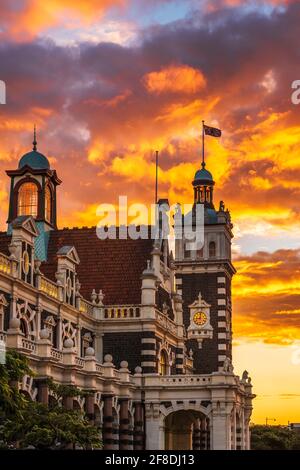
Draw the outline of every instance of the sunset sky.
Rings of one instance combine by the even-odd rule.
[[[4,231],[7,214],[9,182],[3,170],[15,169],[20,156],[31,148],[33,122],[38,127],[38,150],[47,155],[63,182],[59,190],[59,226],[97,225],[96,208],[100,202],[117,204],[119,195],[128,195],[128,202],[154,202],[154,150],[160,150],[159,195],[173,202],[191,202],[192,195],[191,181],[200,164],[202,120],[223,130],[222,139],[207,138],[207,168],[213,173],[216,182],[215,203],[222,199],[231,212],[234,225],[234,259],[238,272],[234,280],[234,370],[241,374],[246,367],[251,375],[257,397],[254,403],[253,422],[264,422],[266,417],[275,418],[277,423],[300,422],[300,207],[300,107],[291,103],[291,83],[300,77],[300,52],[299,43],[300,3],[292,0],[252,1],[248,0],[57,0],[0,0],[0,78],[7,84],[7,104],[0,107],[0,221]]]

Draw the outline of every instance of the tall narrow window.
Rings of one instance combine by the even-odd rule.
[[[168,370],[167,363],[167,355],[165,351],[163,350],[162,350],[160,355],[159,362],[159,371],[158,371],[160,375],[167,375],[167,368]]]
[[[45,217],[46,221],[51,222],[51,191],[49,187],[50,186],[46,186],[45,193]]]
[[[209,258],[213,258],[216,257],[216,246],[215,241],[214,243],[213,241],[209,243]]]
[[[38,204],[38,193],[36,184],[29,182],[21,185],[18,196],[18,216],[25,215],[30,215],[37,218]]]

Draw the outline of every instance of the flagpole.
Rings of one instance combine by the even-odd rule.
[[[158,155],[159,153],[160,152],[156,151],[156,168],[155,185],[155,204],[157,204],[158,196]]]
[[[205,137],[204,128],[204,120],[202,120],[202,168],[206,167],[205,166],[205,152],[204,141]]]

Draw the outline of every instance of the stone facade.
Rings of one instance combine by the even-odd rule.
[[[249,423],[252,407],[252,385],[246,371],[241,379],[234,374],[231,362],[231,299],[230,284],[234,270],[230,258],[231,229],[229,215],[223,209],[216,213],[216,224],[206,223],[204,257],[186,257],[184,246],[176,246],[176,258],[174,264],[166,243],[159,240],[98,240],[95,228],[57,230],[56,225],[56,187],[60,182],[50,166],[43,167],[46,158],[34,151],[21,159],[19,169],[7,173],[13,180],[8,232],[0,233],[0,339],[6,348],[15,348],[27,356],[35,373],[34,378],[25,376],[19,386],[32,399],[48,404],[52,399],[46,379],[50,377],[57,383],[74,385],[91,393],[85,398],[67,397],[61,406],[85,410],[89,419],[98,426],[104,449],[193,449],[197,450],[220,449],[249,449]],[[29,203],[20,203],[22,184],[36,179],[42,184],[38,196],[27,194]],[[46,184],[53,184],[52,198],[45,204]],[[45,208],[50,202],[52,220],[51,224],[44,218]],[[213,257],[205,254],[211,247],[212,240],[217,244]],[[209,210],[213,210],[211,193]],[[41,257],[41,236],[44,244]],[[202,194],[197,188],[197,198]]]

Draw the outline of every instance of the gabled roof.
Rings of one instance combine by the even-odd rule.
[[[55,273],[57,269],[57,253],[63,246],[75,246],[80,262],[76,269],[81,286],[80,293],[89,300],[93,289],[102,289],[104,296],[104,304],[139,304],[141,300],[141,275],[147,264],[147,259],[151,259],[151,253],[154,241],[150,239],[144,240],[119,239],[113,240],[100,240],[96,233],[96,227],[90,228],[78,228],[57,230],[51,231],[48,248],[48,261],[42,264],[40,270],[50,279],[55,280]]]
[[[76,248],[73,246],[68,246],[68,245],[60,248],[57,253],[58,257],[64,256],[65,257],[66,257],[72,262],[79,265],[80,261]]]
[[[33,236],[35,237],[39,235],[39,232],[34,219],[32,216],[24,215],[20,216],[19,216],[12,221],[12,227],[15,228],[22,228],[28,232]]]

